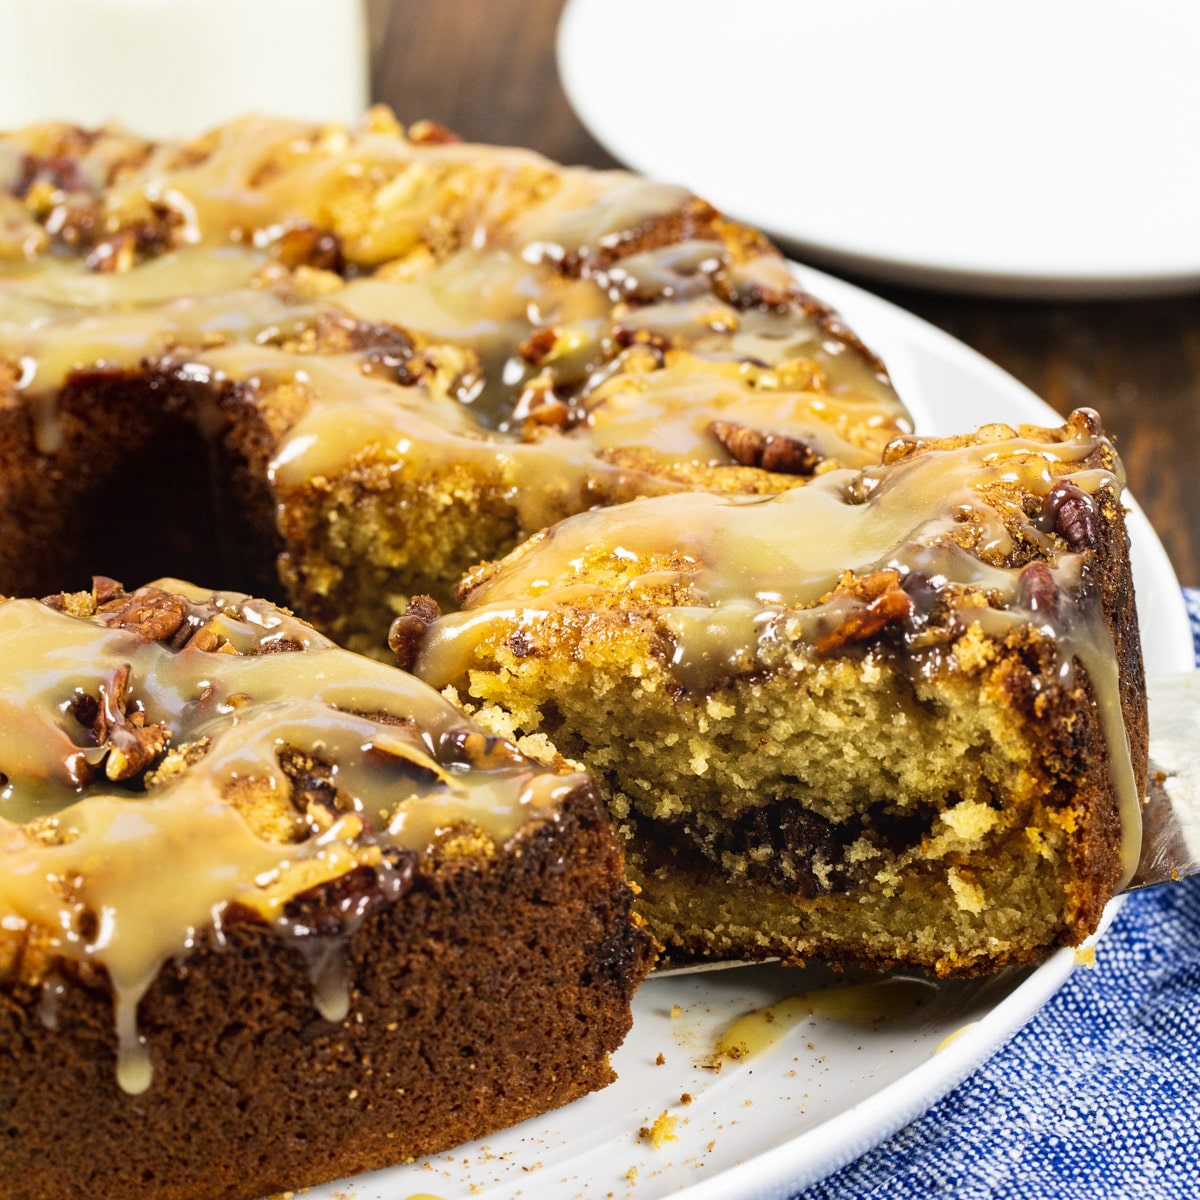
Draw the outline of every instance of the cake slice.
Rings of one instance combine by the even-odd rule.
[[[342,650],[286,612],[260,601],[165,580],[128,594],[108,579],[86,593],[0,602],[0,1177],[5,1200],[60,1200],[89,1194],[111,1200],[246,1200],[426,1155],[562,1105],[612,1080],[608,1057],[630,1027],[630,994],[650,966],[651,940],[631,919],[621,854],[602,804],[585,774],[532,762],[406,674]]]
[[[459,590],[463,611],[436,619],[420,605],[393,626],[393,647],[432,686],[452,689],[493,725],[512,734],[541,732],[598,779],[621,832],[642,915],[673,958],[811,958],[962,976],[1035,960],[1057,945],[1077,943],[1094,929],[1104,904],[1136,862],[1146,740],[1142,669],[1122,510],[1119,463],[1094,414],[1080,410],[1060,429],[991,425],[966,438],[898,438],[877,467],[826,473],[805,487],[769,497],[667,496],[571,518],[467,577]]]

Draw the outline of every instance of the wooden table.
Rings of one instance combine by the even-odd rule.
[[[1200,587],[1200,505],[1195,484],[1200,472],[1200,295],[1145,301],[1101,302],[1025,302],[957,296],[855,280],[943,328],[1005,368],[1063,414],[1083,405],[1097,409],[1121,448],[1131,487],[1162,537],[1182,583]],[[530,146],[561,162],[608,166],[616,164],[577,121],[563,94],[554,58],[554,35],[563,0],[370,0],[374,93],[406,122],[426,117],[440,121],[469,140]],[[634,86],[614,77],[614,86]]]

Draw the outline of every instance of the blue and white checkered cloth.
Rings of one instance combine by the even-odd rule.
[[[1039,1014],[981,1069],[922,1117],[878,1148],[806,1192],[802,1200],[906,1200],[936,1196],[965,1200],[1174,1200],[1200,1196],[1200,877],[1131,895],[1098,947],[1095,968],[1077,970]],[[1200,663],[1200,591],[1184,590]]]

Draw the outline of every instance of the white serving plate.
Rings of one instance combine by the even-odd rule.
[[[956,0],[743,0],[569,0],[560,28],[559,63],[568,96],[584,124],[616,157],[657,178],[683,182],[715,204],[786,241],[804,258],[901,282],[1018,296],[1096,297],[1177,292],[1200,287],[1200,68],[1200,6],[1181,0],[1011,0],[1001,5]]]
[[[942,984],[909,1015],[874,1025],[814,1017],[794,1027],[774,1048],[714,1072],[706,1067],[718,1035],[740,1015],[835,980],[827,971],[766,965],[651,979],[635,996],[633,1030],[614,1059],[618,1082],[563,1109],[430,1159],[307,1190],[305,1200],[518,1200],[587,1200],[611,1197],[632,1200],[781,1200],[854,1159],[931,1106],[995,1052],[1065,981],[1075,966],[1075,952],[1064,949],[1035,969],[1005,972],[991,979]],[[837,307],[867,343],[884,358],[921,431],[952,434],[992,421],[1060,423],[1053,411],[999,367],[920,319],[853,286],[807,268],[796,268],[803,285]],[[1161,545],[1136,507],[1129,521],[1148,675],[1171,673],[1193,666],[1191,636],[1179,586]],[[654,1148],[638,1132],[664,1112],[676,1118],[676,1141]]]

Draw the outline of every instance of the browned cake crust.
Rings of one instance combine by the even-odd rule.
[[[139,1026],[150,1047],[155,1080],[149,1093],[129,1097],[117,1086],[112,1004],[103,978],[58,966],[51,990],[10,982],[0,992],[0,1132],[0,1194],[7,1200],[61,1200],[89,1194],[119,1200],[246,1200],[435,1153],[572,1101],[613,1080],[607,1060],[629,1030],[629,994],[647,967],[647,940],[629,927],[621,860],[595,796],[582,790],[565,803],[559,820],[528,831],[514,851],[493,862],[448,861],[418,870],[408,894],[376,911],[346,940],[328,939],[332,952],[348,954],[351,1010],[341,1023],[325,1022],[313,1008],[313,984],[304,957],[253,921],[230,921],[218,945],[205,933],[194,951],[164,968],[139,1009]]]
[[[110,579],[97,579],[91,592],[0,603],[0,761],[5,769],[4,874],[0,876],[0,1195],[7,1200],[65,1200],[69,1197],[247,1200],[436,1153],[565,1104],[612,1081],[609,1059],[629,1030],[631,995],[653,961],[653,942],[631,915],[623,858],[601,799],[581,772],[531,762],[405,674],[339,649],[288,613],[261,602],[169,581],[128,594]]]

